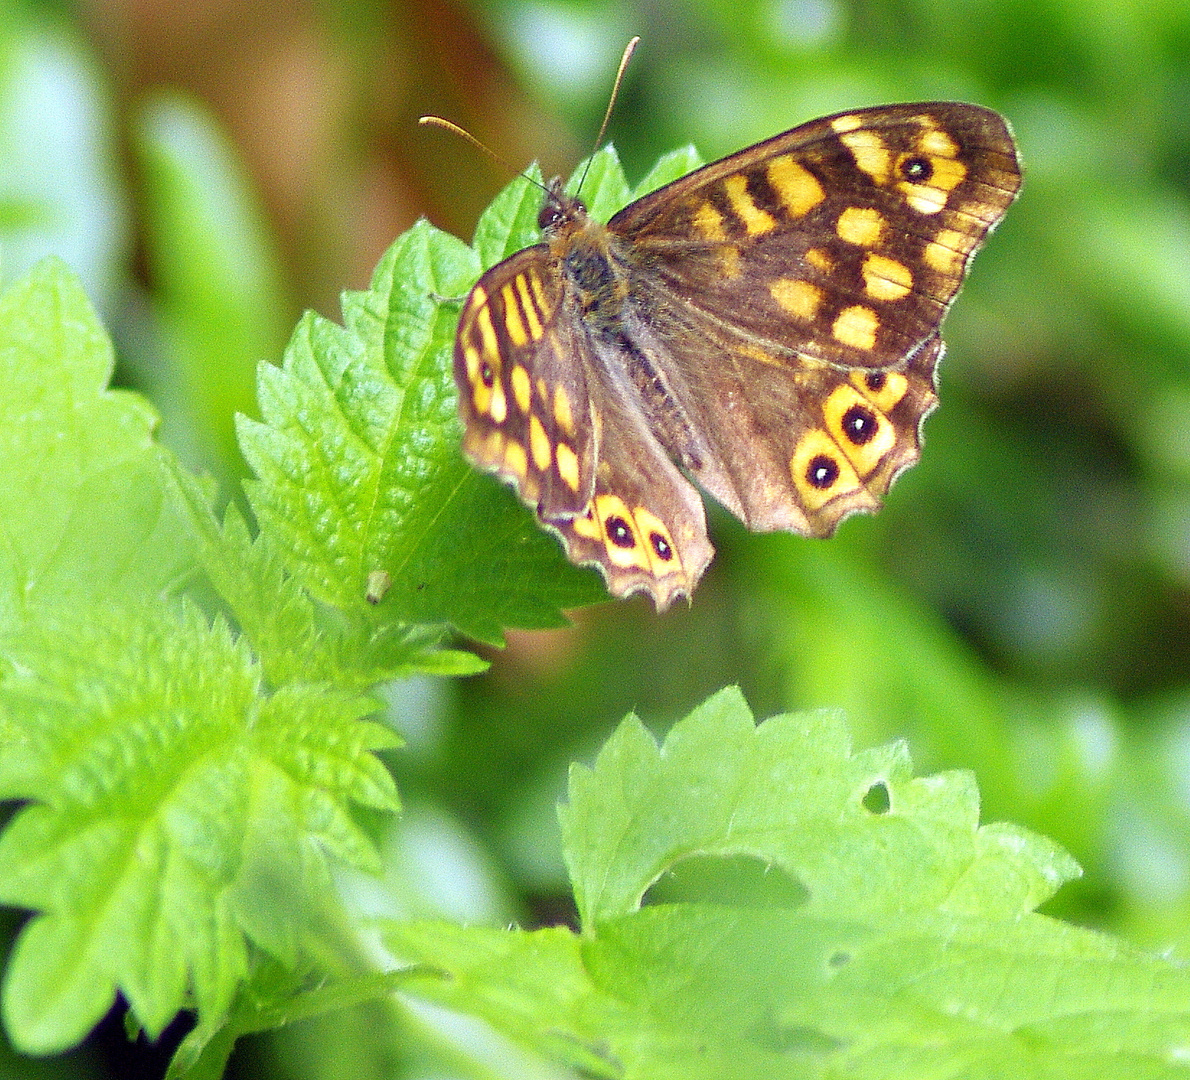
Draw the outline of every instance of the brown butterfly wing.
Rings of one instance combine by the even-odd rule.
[[[986,108],[956,103],[922,103],[853,111],[806,124],[702,168],[624,208],[608,225],[644,278],[701,314],[701,321],[772,357],[806,358],[845,368],[884,368],[905,362],[933,335],[958,291],[973,254],[1020,190],[1020,171],[1013,140],[1003,119]]]
[[[514,255],[485,273],[464,302],[455,343],[455,373],[465,427],[464,450],[474,463],[513,485],[522,499],[535,509],[540,521],[559,536],[572,562],[599,566],[614,596],[647,591],[662,610],[678,595],[689,595],[712,556],[701,498],[654,437],[611,357],[603,357],[575,306],[576,301],[548,247],[542,244]]]

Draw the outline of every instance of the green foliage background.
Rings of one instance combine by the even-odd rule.
[[[290,219],[237,115],[232,90],[203,102],[202,55],[147,74],[128,9],[99,3],[73,8],[0,1],[0,277],[11,282],[48,251],[78,271],[116,340],[119,381],[146,393],[165,416],[162,439],[246,509],[234,414],[268,420],[269,397],[256,401],[256,363],[278,360],[298,312],[311,305],[342,322],[335,295],[368,279],[344,252],[364,225],[327,195],[361,190],[381,160],[407,194],[377,252],[420,211],[464,237],[503,178],[410,117],[437,110],[467,123],[520,167],[540,136],[545,163],[564,171],[590,147],[623,41],[643,35],[609,132],[635,183],[661,153],[692,142],[708,160],[825,112],[886,101],[958,97],[998,108],[1013,122],[1026,165],[1025,192],[982,254],[947,324],[939,411],[927,422],[924,461],[899,481],[880,516],[850,520],[830,543],[749,534],[722,513],[711,513],[718,557],[690,608],[656,617],[643,599],[579,610],[574,628],[513,634],[488,673],[461,682],[418,676],[389,687],[390,712],[408,745],[390,758],[406,809],[399,824],[373,823],[391,862],[387,893],[407,912],[492,924],[546,924],[572,916],[555,810],[569,761],[586,760],[628,710],[662,731],[723,684],[741,685],[757,716],[820,705],[843,708],[857,748],[907,736],[918,770],[974,769],[985,821],[1011,820],[1061,842],[1085,869],[1046,906],[1047,912],[1185,957],[1190,930],[1190,5],[927,0],[622,3],[505,2],[456,7],[325,2],[303,15],[306,46],[334,60],[337,131],[311,169],[303,211]],[[244,1075],[425,1076],[430,1066],[379,1042],[363,1008],[243,1049]],[[4,1075],[132,1076],[98,1041],[61,1063],[3,1060]],[[490,644],[501,631],[467,612],[457,623]],[[246,41],[273,16],[242,4]],[[495,1075],[533,1075],[534,1065],[502,1061]],[[258,439],[251,467],[263,476],[269,455]],[[511,616],[523,626],[549,621],[530,609]],[[334,331],[306,322],[311,339]],[[403,1021],[424,1037],[422,1015]]]

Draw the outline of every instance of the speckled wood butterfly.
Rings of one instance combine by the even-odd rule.
[[[597,565],[614,596],[648,592],[659,610],[691,593],[712,557],[703,504],[689,476],[752,529],[827,536],[851,513],[876,510],[895,477],[919,458],[922,421],[936,404],[935,370],[943,349],[939,328],[973,256],[1018,193],[1021,169],[1006,121],[988,109],[961,103],[920,103],[862,109],[815,120],[712,163],[626,206],[604,227],[554,179],[538,216],[544,242],[513,255],[483,274],[462,307],[454,354],[466,453],[475,464],[511,482],[576,563]]]

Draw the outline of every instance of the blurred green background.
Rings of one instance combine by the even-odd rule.
[[[759,716],[812,705],[845,708],[859,747],[906,736],[919,769],[974,768],[988,819],[1012,818],[1065,843],[1087,872],[1047,909],[1153,948],[1190,953],[1190,3],[1110,0],[679,0],[657,3],[240,0],[93,0],[75,5],[0,2],[0,274],[6,282],[51,250],[79,271],[118,343],[121,382],[144,389],[164,415],[162,439],[233,492],[245,470],[231,432],[234,411],[252,412],[255,363],[278,358],[298,312],[310,306],[336,318],[339,290],[363,287],[380,252],[420,214],[463,237],[507,175],[460,140],[414,123],[428,111],[459,121],[509,161],[566,173],[591,147],[624,41],[642,35],[609,131],[634,181],[663,152],[692,141],[709,160],[826,112],[896,100],[965,99],[1000,109],[1016,128],[1026,166],[1025,192],[979,258],[947,325],[939,411],[927,422],[924,461],[899,481],[880,516],[849,520],[831,542],[753,535],[712,510],[717,559],[690,607],[657,617],[642,598],[578,612],[571,630],[513,635],[487,675],[460,683],[417,681],[390,688],[392,711],[410,746],[392,761],[411,809],[385,839],[392,867],[385,884],[345,881],[349,896],[370,908],[533,925],[570,918],[553,810],[570,760],[585,759],[630,708],[660,731],[721,684],[740,683]],[[470,1076],[404,1044],[360,1014],[258,1041],[237,1057],[239,1075]],[[128,1058],[116,1023],[78,1055],[50,1064],[0,1058],[4,1076],[159,1076],[168,1047]],[[556,1075],[502,1060],[491,1076]],[[424,1035],[425,1017],[403,1020]]]

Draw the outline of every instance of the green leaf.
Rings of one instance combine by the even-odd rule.
[[[631,200],[635,201],[667,184],[679,179],[703,164],[703,159],[694,147],[689,145],[662,156],[656,164],[636,186],[632,191]]]
[[[1166,959],[1146,956],[1111,938],[1036,915],[1031,909],[1078,869],[1049,841],[1012,825],[978,825],[978,795],[967,773],[914,778],[903,745],[853,754],[838,716],[826,713],[778,716],[756,725],[738,690],[719,692],[674,727],[661,745],[630,715],[607,743],[592,769],[574,767],[562,824],[584,930],[503,931],[432,923],[389,924],[385,940],[399,957],[427,968],[407,990],[484,1019],[517,1040],[592,1076],[631,1080],[840,1077],[919,1080],[921,1076],[987,1078],[1178,1077],[1190,1034],[1190,970]],[[702,899],[639,906],[642,894],[659,877],[687,863],[741,856],[802,886],[745,896],[702,890]]]
[[[159,595],[189,569],[191,561],[183,531],[164,494],[159,477],[159,449],[151,442],[157,416],[138,395],[106,389],[114,361],[111,344],[76,277],[60,262],[48,258],[0,295],[0,457],[4,462],[0,498],[0,631],[36,610],[69,610],[81,604]]]
[[[1021,921],[956,917],[883,928],[783,911],[684,904],[646,909],[609,923],[587,941],[556,927],[531,933],[429,923],[392,927],[387,943],[408,959],[422,959],[441,973],[410,982],[407,991],[478,1016],[519,1041],[588,1075],[616,1080],[734,1080],[750,1077],[796,1080],[844,1076],[858,1080],[918,1080],[929,1077],[1029,1080],[1176,1079],[1184,1076],[1184,1048],[1190,1035],[1190,973],[1173,961],[1144,955],[1103,936],[1033,916]]]
[[[477,639],[499,643],[502,626],[542,627],[562,624],[560,609],[602,597],[597,578],[567,565],[555,540],[544,533],[509,490],[470,468],[462,459],[451,358],[457,310],[439,299],[465,294],[479,269],[473,252],[422,221],[398,240],[378,266],[370,291],[344,296],[344,328],[310,314],[300,322],[281,369],[261,366],[260,399],[264,423],[241,420],[241,446],[258,478],[247,490],[262,530],[296,578],[316,599],[356,618],[405,623],[448,624]],[[392,583],[378,606],[367,603],[370,574],[385,572]]]
[[[630,200],[630,189],[618,156],[613,146],[609,144],[598,151],[575,169],[565,187],[567,194],[580,197],[586,206],[592,219],[604,223]]]
[[[172,458],[165,461],[167,480],[195,535],[198,561],[252,646],[271,685],[280,686],[292,682],[326,682],[342,688],[365,689],[377,683],[414,674],[465,675],[485,670],[488,664],[469,652],[439,648],[442,632],[431,627],[387,623],[377,627],[371,619],[334,617],[334,613],[316,604],[286,570],[266,536],[258,535],[254,541],[234,504],[228,506],[221,526],[210,505],[210,492]]]
[[[472,245],[479,260],[480,267],[485,270],[522,249],[541,242],[541,234],[537,222],[543,199],[543,180],[538,164],[532,163],[523,176],[514,180],[502,190],[478,218]]]
[[[0,902],[37,910],[17,941],[4,984],[3,1013],[13,1041],[27,1052],[52,1052],[76,1043],[110,1006],[118,988],[152,1037],[193,997],[205,1022],[224,1013],[248,967],[250,941],[292,964],[317,931],[317,911],[328,891],[326,854],[363,868],[377,867],[375,850],[351,817],[350,802],[390,811],[398,808],[392,778],[373,752],[400,743],[390,729],[362,719],[378,707],[371,698],[323,687],[292,685],[264,695],[259,671],[242,640],[186,604],[175,613],[157,606],[47,619],[4,644],[15,667],[0,686],[0,696],[15,738],[0,757],[0,799],[30,799],[0,838]]]
[[[840,716],[827,711],[774,717],[757,727],[738,689],[719,692],[674,727],[660,748],[637,718],[629,716],[601,751],[594,767],[572,766],[568,802],[560,811],[566,857],[584,929],[591,930],[607,920],[636,910],[646,890],[681,860],[695,855],[747,855],[783,869],[809,890],[808,910],[877,919],[912,909],[1009,918],[1031,910],[1079,871],[1068,855],[1040,837],[1007,825],[978,826],[978,794],[971,773],[954,772],[913,779],[906,745],[899,743],[853,755]],[[864,802],[871,792],[888,801],[888,812],[873,812]]]

